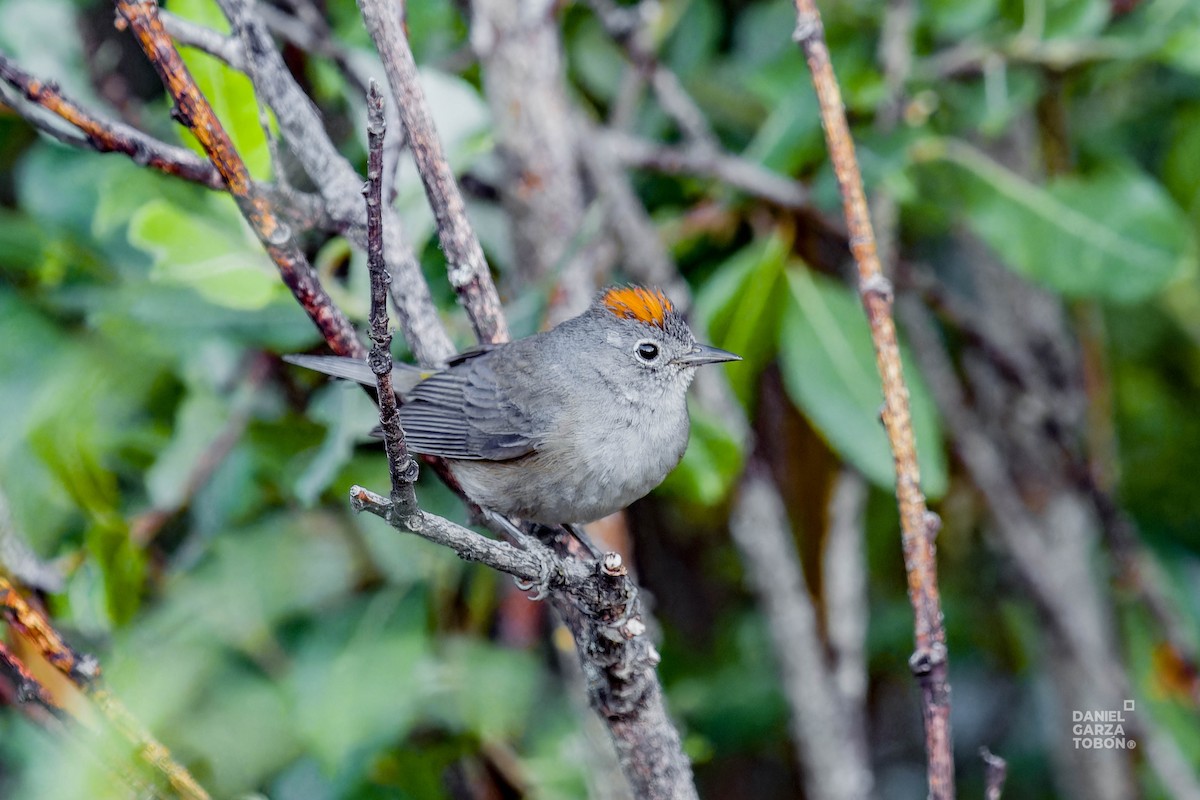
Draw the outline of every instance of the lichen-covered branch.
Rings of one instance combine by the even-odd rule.
[[[797,22],[794,37],[804,53],[817,94],[823,126],[842,197],[852,253],[858,266],[860,296],[869,322],[885,399],[882,418],[893,453],[896,473],[896,493],[901,518],[903,547],[910,602],[914,611],[916,648],[909,663],[921,686],[930,797],[937,800],[955,797],[953,755],[950,726],[950,689],[948,679],[948,658],[937,577],[935,541],[941,521],[927,509],[920,483],[907,389],[902,372],[897,336],[892,312],[893,290],[882,272],[854,146],[815,0],[795,0]]]

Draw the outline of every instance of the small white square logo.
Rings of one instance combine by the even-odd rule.
[[[1135,701],[1132,699],[1127,699],[1123,701],[1123,711],[1135,711]]]

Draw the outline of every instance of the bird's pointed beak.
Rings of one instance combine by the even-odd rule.
[[[700,366],[700,365],[743,360],[739,355],[708,345],[696,345],[691,351],[674,359],[674,363],[689,366]]]

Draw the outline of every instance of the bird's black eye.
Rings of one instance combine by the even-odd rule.
[[[659,350],[658,346],[650,342],[643,342],[638,344],[636,352],[641,359],[648,362],[655,360],[659,354]]]

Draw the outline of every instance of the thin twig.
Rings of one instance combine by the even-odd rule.
[[[203,185],[212,189],[225,190],[225,182],[213,164],[199,157],[190,150],[162,142],[123,123],[102,119],[86,109],[64,94],[54,82],[43,81],[24,71],[4,55],[0,53],[0,78],[22,94],[25,98],[66,121],[84,134],[90,146],[100,153],[120,153],[129,157],[138,164]]]
[[[366,351],[349,322],[328,296],[304,254],[293,240],[291,231],[277,216],[268,199],[251,179],[247,168],[208,102],[200,91],[163,26],[156,3],[151,0],[117,0],[117,10],[132,29],[138,42],[156,70],[174,101],[173,113],[196,137],[221,175],[243,214],[257,234],[286,284],[333,350],[343,356],[365,358]]]
[[[830,153],[841,192],[851,247],[859,272],[859,292],[870,326],[885,398],[882,416],[895,461],[897,502],[899,506],[910,602],[913,607],[916,649],[909,663],[922,688],[930,799],[947,800],[954,797],[954,769],[950,725],[950,689],[948,679],[948,659],[937,578],[935,540],[941,521],[927,509],[920,483],[907,389],[903,377],[892,307],[893,292],[881,269],[854,147],[815,0],[795,0],[797,25],[793,36],[804,52],[816,91]]]
[[[368,361],[376,377],[377,395],[392,488],[391,495],[393,509],[400,517],[401,524],[407,527],[411,516],[418,511],[413,485],[418,476],[418,465],[409,454],[400,421],[399,409],[391,380],[392,367],[391,342],[386,300],[389,277],[384,260],[381,210],[384,142],[386,129],[383,97],[377,84],[371,80],[367,96],[368,129],[368,156],[367,183],[364,189],[367,209],[368,262],[371,288],[371,299],[369,317],[371,346]]]
[[[610,0],[589,0],[589,4],[611,38],[624,49],[630,62],[651,86],[662,108],[675,122],[690,144],[715,151],[718,142],[703,111],[689,94],[676,74],[662,63],[646,42],[649,20],[646,11],[650,4],[644,2],[632,8],[619,6]]]
[[[437,223],[438,235],[447,259],[449,279],[473,324],[478,340],[489,344],[509,340],[508,326],[480,244],[467,218],[463,198],[442,149],[423,90],[418,82],[416,65],[401,20],[401,5],[387,0],[359,0],[360,11],[382,59],[394,101],[398,106],[411,150]]]
[[[1007,761],[993,753],[985,746],[980,748],[979,754],[985,765],[985,800],[1000,800],[1007,774]]]

